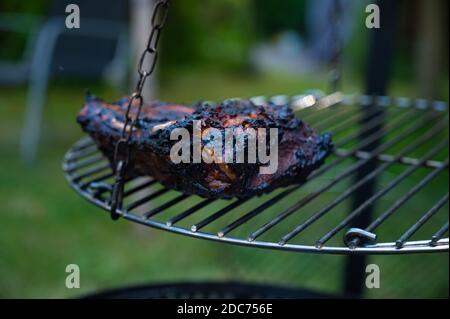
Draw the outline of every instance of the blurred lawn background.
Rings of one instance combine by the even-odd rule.
[[[199,240],[130,224],[125,221],[111,222],[108,216],[73,192],[66,182],[61,169],[61,162],[65,152],[73,142],[83,136],[75,118],[83,103],[85,87],[110,102],[129,92],[115,89],[101,82],[76,79],[57,79],[51,82],[45,109],[43,130],[37,162],[29,168],[20,161],[18,151],[27,87],[0,87],[0,211],[2,218],[0,225],[0,298],[43,298],[74,297],[99,290],[136,284],[187,281],[237,281],[267,283],[305,288],[337,294],[342,293],[344,256],[314,255],[252,249]],[[297,75],[275,72],[256,72],[245,57],[256,41],[269,38],[285,28],[296,28],[301,32],[304,25],[290,25],[285,21],[297,21],[292,12],[302,12],[305,1],[283,1],[281,8],[266,2],[255,10],[255,2],[225,0],[204,2],[191,0],[174,4],[164,39],[158,86],[158,99],[191,104],[199,100],[220,100],[226,97],[286,94],[299,94],[308,89],[328,89],[326,69],[313,74]],[[368,261],[379,265],[382,271],[381,289],[365,290],[365,296],[387,298],[404,297],[448,297],[448,254],[401,256],[370,256]],[[363,92],[366,33],[358,29],[346,48],[343,86],[346,92]],[[390,95],[415,95],[417,84],[413,79],[411,43],[399,39],[395,61]],[[14,58],[23,44],[23,38],[7,35],[0,38],[0,58]],[[19,10],[40,14],[45,13],[46,3],[5,1],[0,6],[3,11]],[[81,268],[81,289],[68,290],[65,286],[65,266],[73,262]],[[448,101],[448,70],[438,88],[442,99]],[[416,206],[426,208],[430,201],[425,195]],[[435,188],[446,188],[448,174]],[[183,38],[177,36],[179,25],[183,26]],[[220,48],[211,52],[210,47]]]

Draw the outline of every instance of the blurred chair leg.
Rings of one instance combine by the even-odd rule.
[[[60,17],[55,17],[46,22],[39,34],[36,43],[36,47],[31,60],[30,78],[25,115],[25,122],[21,139],[21,158],[29,165],[33,163],[35,159],[39,140],[41,121],[50,72],[54,50],[58,37],[66,31],[65,26],[64,19]],[[99,20],[94,20],[84,19],[85,28],[76,33],[80,36],[98,37],[103,38],[108,37],[117,37],[118,30],[123,30],[119,24],[108,22],[104,22],[99,26]],[[123,44],[119,49],[119,59],[125,49]],[[121,34],[121,42],[125,41],[126,34]],[[121,77],[125,76],[120,74]]]
[[[56,42],[62,31],[60,19],[53,19],[46,23],[39,34],[36,44],[31,63],[29,85],[27,95],[24,126],[22,132],[20,150],[22,159],[26,164],[31,165],[34,161],[36,156],[39,139],[42,114],[50,72],[52,57]]]

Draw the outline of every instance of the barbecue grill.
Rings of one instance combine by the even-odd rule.
[[[121,218],[143,225],[201,239],[258,248],[325,254],[349,254],[346,270],[345,292],[349,296],[359,296],[362,292],[365,258],[367,254],[403,254],[449,252],[448,229],[448,187],[442,188],[443,183],[448,185],[448,108],[447,102],[401,97],[395,98],[386,96],[389,74],[389,63],[392,52],[393,1],[377,1],[383,12],[381,17],[383,28],[373,31],[369,53],[365,95],[344,95],[339,91],[340,65],[340,50],[337,29],[340,7],[337,0],[331,14],[333,51],[330,95],[315,91],[293,96],[252,97],[254,104],[263,104],[268,101],[280,105],[288,103],[300,118],[319,130],[332,132],[336,148],[325,163],[310,175],[304,184],[290,186],[259,197],[229,200],[206,199],[173,191],[164,187],[150,177],[122,179],[90,138],[84,138],[73,145],[65,155],[63,165],[66,177],[71,186],[87,200],[108,212],[113,219]],[[154,286],[126,292],[120,291],[105,296],[153,295]],[[116,199],[118,180],[124,189],[118,206]],[[145,51],[139,66],[140,79],[137,87],[142,88],[141,78],[150,74],[141,71]],[[156,60],[155,47],[147,52],[153,53],[151,73]]]
[[[395,254],[448,251],[449,245],[448,238],[443,238],[448,230],[448,189],[433,189],[433,181],[448,178],[448,108],[446,102],[392,98],[381,96],[344,96],[338,93],[322,97],[312,94],[292,97],[278,96],[270,98],[272,102],[281,104],[287,101],[298,111],[298,116],[321,130],[327,129],[334,135],[336,147],[334,154],[326,163],[312,174],[304,185],[291,186],[264,196],[247,199],[227,200],[205,199],[172,191],[160,185],[152,178],[134,178],[126,180],[123,207],[118,213],[125,219],[148,226],[184,235],[227,243],[264,248],[319,253],[350,254]],[[63,167],[70,185],[87,200],[109,212],[114,175],[109,163],[90,138],[85,138],[73,145],[65,156]],[[393,170],[400,173],[384,182],[367,200],[351,211],[346,206],[349,198],[374,179],[386,180]],[[366,207],[375,205],[384,207],[367,227],[358,228],[352,222],[365,212]],[[430,195],[437,198],[425,211],[419,213],[404,208],[408,203]],[[350,183],[363,166],[374,160],[378,162],[376,168],[355,183]],[[397,218],[407,219],[410,225],[409,229],[396,229],[389,223]],[[364,150],[376,141],[382,141],[372,152]],[[254,97],[253,102],[258,103],[265,101],[265,97]],[[150,205],[152,208],[146,211],[139,209]],[[420,180],[409,179],[419,174]]]

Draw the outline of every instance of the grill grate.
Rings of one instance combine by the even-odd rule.
[[[448,232],[448,187],[442,190],[442,185],[448,185],[448,111],[446,102],[383,97],[357,96],[344,96],[336,93],[319,99],[312,95],[289,97],[277,96],[270,99],[275,103],[290,102],[300,117],[321,131],[330,131],[334,137],[336,150],[326,163],[310,175],[305,184],[288,187],[260,197],[231,200],[213,200],[178,193],[165,188],[150,178],[135,178],[126,182],[124,208],[120,213],[124,218],[141,224],[190,236],[254,247],[321,253],[351,254],[360,253],[386,254],[448,251],[448,238],[443,238]],[[113,174],[107,161],[88,137],[74,145],[66,154],[63,166],[67,179],[74,189],[91,202],[108,211]],[[361,205],[351,211],[349,202],[354,193],[376,179],[378,187]],[[370,225],[355,230],[353,223],[370,206],[376,205],[376,213]],[[363,166],[376,160],[376,168],[356,182],[351,180]],[[254,97],[254,103],[264,103],[265,97]],[[366,241],[364,236],[354,234],[378,235]]]

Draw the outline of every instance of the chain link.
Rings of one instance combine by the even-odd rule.
[[[158,46],[162,30],[167,20],[169,5],[169,0],[158,0],[154,6],[151,21],[151,30],[146,47],[140,57],[138,64],[138,80],[134,92],[131,96],[126,109],[125,120],[120,139],[116,142],[114,153],[114,164],[115,182],[111,196],[111,216],[115,221],[119,216],[117,210],[122,208],[122,200],[126,169],[131,156],[129,144],[140,115],[143,104],[143,100],[142,91],[144,87],[146,79],[154,72],[158,56]],[[137,109],[132,119],[131,114],[131,109],[137,102]],[[124,155],[123,158],[119,158],[120,153]],[[147,64],[149,69],[144,69]]]

